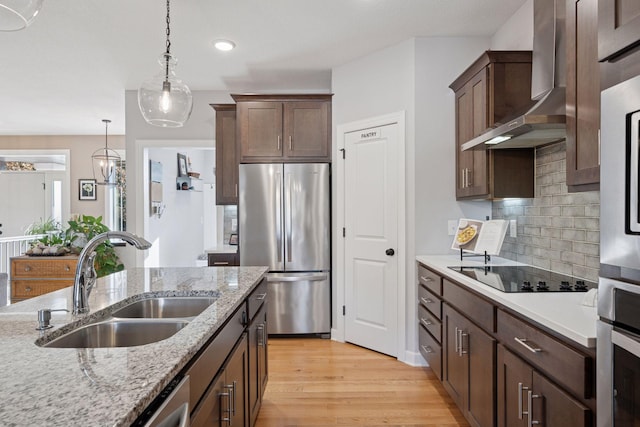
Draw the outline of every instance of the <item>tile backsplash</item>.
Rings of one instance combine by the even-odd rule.
[[[599,221],[600,195],[599,191],[568,193],[566,182],[566,146],[564,142],[536,149],[536,179],[535,198],[494,201],[492,205],[492,218],[497,219],[517,220],[517,237],[513,238],[507,234],[500,256],[546,269],[594,281],[598,280],[599,256]]]

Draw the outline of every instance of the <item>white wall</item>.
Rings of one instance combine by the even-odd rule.
[[[149,217],[145,238],[152,242],[152,246],[148,253],[145,263],[145,267],[194,267],[198,255],[204,251],[204,239],[203,232],[205,219],[215,223],[215,218],[204,219],[204,193],[200,191],[185,191],[176,189],[177,163],[177,153],[186,154],[192,161],[192,171],[211,171],[213,164],[209,155],[214,150],[162,148],[153,148],[148,150],[148,159],[162,163],[163,169],[163,202],[165,209],[161,217],[153,216]],[[204,181],[198,182],[193,182],[195,189],[201,188]],[[148,213],[148,200],[145,207]],[[209,172],[207,179],[211,180]]]
[[[223,103],[234,103],[228,92],[216,91],[193,91],[193,97],[194,103],[192,115],[183,128],[163,128],[152,126],[146,123],[138,109],[137,96],[137,91],[129,90],[125,94],[126,132],[126,146],[128,170],[132,171],[128,174],[128,186],[136,197],[127,197],[128,227],[129,231],[142,235],[144,231],[144,216],[147,212],[144,197],[139,197],[145,193],[143,174],[146,167],[143,160],[143,147],[163,146],[168,147],[186,147],[201,146],[202,141],[210,141],[210,148],[214,148],[215,126],[215,112],[208,104]],[[139,251],[135,255],[135,259],[128,260],[127,266],[142,266],[144,261],[143,253]]]
[[[421,254],[450,253],[451,238],[446,231],[447,219],[462,217],[482,218],[490,214],[491,206],[489,202],[455,202],[455,125],[454,96],[448,85],[489,46],[489,38],[419,38],[409,40],[333,69],[332,76],[334,133],[336,126],[354,121],[404,110],[406,114],[406,240],[406,317],[407,351],[417,354],[415,255]],[[333,325],[336,325],[337,315],[335,281],[334,275]],[[334,166],[334,185],[337,171]],[[337,238],[334,234],[334,246]]]
[[[527,0],[518,11],[513,14],[511,18],[500,27],[492,37],[491,42],[491,50],[532,50],[533,46],[533,0]]]

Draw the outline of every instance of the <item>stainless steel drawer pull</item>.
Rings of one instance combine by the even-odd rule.
[[[539,421],[533,420],[532,402],[533,398],[538,398],[542,396],[538,395],[534,395],[532,391],[530,389],[528,392],[528,412],[527,410],[528,420],[527,425],[528,427],[532,427],[534,425],[539,425],[540,423]]]
[[[429,319],[422,318],[420,319],[421,321],[425,326],[429,326],[433,324],[431,320]]]
[[[215,261],[217,262],[212,263],[215,265],[229,265],[229,262]]]
[[[427,298],[421,297],[421,301],[426,304],[431,304],[435,302],[429,298]]]
[[[461,358],[463,355],[468,353],[468,351],[466,350],[464,350],[464,338],[469,336],[469,334],[468,333],[464,333],[462,329],[460,329],[460,352],[459,354]]]
[[[518,420],[522,420],[525,413],[523,410],[523,390],[527,390],[529,389],[522,384],[524,383],[518,382],[517,392],[518,400]]]
[[[267,293],[262,293],[264,294],[258,294],[255,299],[258,300],[264,300],[266,297]]]
[[[523,346],[528,350],[531,352],[535,353],[542,352],[543,350],[539,348],[533,343],[527,339],[523,338],[514,337],[514,340]],[[529,343],[533,344],[533,346],[528,344]]]
[[[432,278],[423,276],[420,276],[420,279],[425,282],[432,282],[433,280]]]
[[[29,272],[27,271],[31,271],[31,267],[30,266],[26,266],[24,269],[24,271]]]
[[[425,353],[433,353],[433,349],[431,347],[422,345],[421,347]]]
[[[459,340],[459,333],[460,331],[458,327],[455,327],[455,352],[459,355],[460,355]]]
[[[32,290],[32,288],[27,286],[25,289],[26,292],[31,292]]]

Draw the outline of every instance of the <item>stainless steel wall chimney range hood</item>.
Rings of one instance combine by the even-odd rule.
[[[559,0],[534,0],[534,34],[532,60],[532,100],[537,102],[524,113],[514,116],[490,130],[462,145],[462,150],[475,150],[534,147],[562,140],[566,135],[566,105],[565,88],[566,84],[565,19],[566,12],[564,2]]]

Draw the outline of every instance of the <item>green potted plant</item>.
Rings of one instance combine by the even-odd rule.
[[[69,227],[65,232],[66,239],[80,252],[86,243],[99,234],[110,231],[108,227],[102,223],[102,216],[96,217],[88,215],[81,215],[78,219],[69,221]],[[95,269],[98,277],[102,277],[115,272],[122,271],[124,267],[116,253],[114,248],[111,243],[107,241],[99,245],[96,249],[96,256],[94,262]]]

